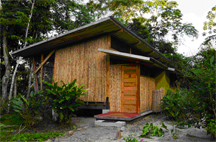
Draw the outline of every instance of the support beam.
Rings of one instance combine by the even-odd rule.
[[[110,35],[113,35],[117,33],[123,32],[123,29],[116,31],[110,33]]]
[[[134,46],[138,44],[141,44],[141,41],[139,41],[133,44],[130,45],[133,46]]]
[[[35,75],[37,72],[44,64],[51,56],[55,51],[54,49],[53,51],[48,54],[47,56],[39,66],[34,72]]]
[[[40,89],[44,88],[43,87],[43,82],[42,84],[43,76],[43,67],[42,65],[41,70],[40,83],[41,87],[40,85]],[[41,54],[41,64],[43,61],[43,54]]]

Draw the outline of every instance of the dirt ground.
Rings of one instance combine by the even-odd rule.
[[[121,136],[123,136],[119,139],[115,140],[116,134],[120,129],[121,128],[113,127],[103,127],[95,126],[94,123],[95,119],[91,117],[86,118],[84,117],[78,117],[73,119],[72,121],[78,125],[76,126],[78,126],[76,131],[68,131],[64,136],[54,139],[46,141],[48,142],[52,142],[50,141],[59,142],[112,142],[124,142],[123,138],[127,137],[129,134],[133,134],[137,135],[135,136],[139,141],[142,137],[139,137],[142,133],[143,126],[148,122],[149,123],[153,123],[154,126],[157,125],[160,127],[162,121],[166,125],[169,131],[165,130],[164,128],[164,135],[165,136],[161,137],[154,136],[150,138],[144,138],[144,141],[156,142],[165,141],[189,142],[205,142],[216,141],[212,139],[210,135],[207,135],[207,133],[204,128],[200,128],[200,129],[192,127],[188,128],[186,127],[182,129],[178,128],[176,128],[177,139],[172,138],[172,135],[170,130],[173,128],[172,122],[167,120],[165,116],[164,115],[152,114],[130,122],[125,125],[123,132],[121,132]]]

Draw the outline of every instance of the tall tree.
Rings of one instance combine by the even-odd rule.
[[[3,61],[5,68],[4,75],[2,79],[2,100],[6,100],[8,96],[7,89],[11,71],[11,64],[12,60],[10,60],[9,51],[13,51],[19,49],[25,45],[31,44],[35,42],[47,39],[50,32],[54,31],[58,34],[89,23],[95,19],[94,10],[93,12],[92,7],[88,7],[82,4],[75,0],[72,1],[68,0],[49,0],[43,1],[39,0],[35,0],[34,8],[30,23],[29,21],[31,13],[32,2],[28,0],[18,1],[9,0],[2,2],[1,16],[0,18],[1,28],[3,32],[1,32],[1,45],[3,53],[4,60]],[[26,27],[28,27],[28,22],[29,24],[27,35],[26,34]]]
[[[171,2],[167,1],[163,1],[163,3],[160,3],[160,1],[156,1],[154,2],[148,2],[152,15],[150,18],[140,17],[134,18],[132,23],[129,26],[129,28],[134,26],[135,22],[139,22],[141,25],[145,25],[149,31],[149,33],[150,33],[148,38],[153,39],[151,40],[146,40],[151,44],[158,50],[163,53],[175,53],[175,46],[179,43],[181,36],[182,35],[186,35],[192,37],[197,37],[198,35],[198,31],[191,25],[193,24],[182,23],[182,15],[180,10],[175,7],[177,7],[177,3],[172,1]],[[170,39],[168,43],[167,37],[168,35],[172,35],[172,40]],[[138,31],[134,31],[136,32],[140,32],[139,29]]]
[[[208,35],[205,39],[205,40],[202,44],[208,47],[215,47],[216,49],[216,4],[208,13],[208,15],[206,17],[208,21],[204,22],[203,30],[204,29],[206,31],[208,31],[208,33],[204,32],[203,34],[204,36]]]
[[[126,25],[130,29],[137,34],[143,38],[152,45],[158,50],[163,53],[175,53],[177,45],[180,41],[182,35],[186,35],[192,37],[198,37],[198,32],[192,24],[188,23],[182,23],[182,15],[181,11],[177,8],[178,4],[174,1],[162,0],[151,0],[153,1],[145,0],[99,0],[95,2],[90,1],[93,6],[99,11],[105,11],[103,14],[111,13],[114,17],[118,19]],[[166,40],[168,35],[172,35],[173,40],[169,42]]]

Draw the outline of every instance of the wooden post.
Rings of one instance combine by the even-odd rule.
[[[109,97],[106,97],[106,109],[109,109]]]
[[[35,72],[34,73],[33,72],[35,80],[36,88],[36,93],[39,91],[38,86],[37,77]],[[32,63],[33,61],[33,70],[35,71],[35,60],[33,56]]]
[[[41,71],[40,84],[40,89],[42,89],[43,85],[42,81],[43,79],[43,66],[41,67]],[[41,64],[43,61],[43,54],[41,54]]]
[[[108,54],[106,57],[107,62],[106,66],[107,64],[106,69],[106,97],[110,97],[110,57]]]
[[[140,113],[140,65],[137,65],[136,71],[137,75],[137,113]]]

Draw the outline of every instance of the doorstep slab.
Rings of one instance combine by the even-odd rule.
[[[111,121],[99,120],[95,120],[95,126],[109,126],[122,127],[127,124],[126,123],[125,121]]]

